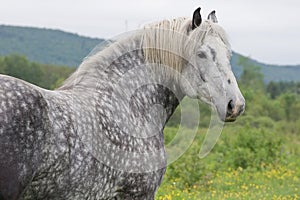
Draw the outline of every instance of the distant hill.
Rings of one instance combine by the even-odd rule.
[[[65,65],[73,67],[77,67],[81,62],[84,57],[98,44],[103,40],[99,39],[84,37],[78,35],[57,30],[35,28],[25,27],[18,27],[12,26],[0,25],[0,55],[20,54],[26,56],[29,60],[39,62],[39,63],[61,65]]]
[[[253,65],[258,66],[261,68],[261,72],[264,76],[264,81],[267,83],[272,81],[275,82],[281,82],[279,81],[286,82],[291,82],[289,81],[298,82],[300,81],[300,65],[275,65],[265,64],[249,58],[249,62]],[[233,53],[231,63],[234,74],[239,78],[242,73],[243,69],[239,64],[239,59],[244,56],[241,55],[237,53]]]
[[[92,38],[80,36],[76,34],[69,33],[58,30],[35,28],[23,27],[0,25],[0,56],[14,54],[18,54],[25,55],[29,60],[41,63],[48,64],[63,65],[73,67],[77,67],[82,61],[84,57],[88,55],[91,50],[97,45],[103,41],[103,39]],[[260,66],[265,78],[265,82],[276,81],[300,81],[300,66],[289,66],[269,65],[250,59],[250,61],[253,65]],[[238,78],[242,72],[242,68],[239,64],[239,60],[242,55],[234,52],[231,63],[233,70]]]

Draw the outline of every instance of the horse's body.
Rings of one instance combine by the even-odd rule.
[[[13,199],[62,199],[66,200],[93,199],[128,199],[149,200],[153,199],[156,191],[161,182],[166,166],[166,157],[164,146],[163,128],[182,98],[186,95],[178,81],[172,76],[157,75],[156,70],[145,73],[146,67],[145,51],[141,47],[142,37],[134,36],[124,43],[113,46],[85,61],[66,84],[54,91],[48,91],[25,82],[8,76],[0,76],[0,200]],[[146,83],[137,87],[141,80],[154,74],[155,83]],[[126,98],[119,98],[122,93],[130,93],[130,101]],[[162,113],[152,109],[157,105],[164,109]],[[132,74],[126,80],[122,84],[122,78],[128,74]],[[135,88],[134,93],[130,92],[130,88]],[[128,84],[126,88],[121,85]]]
[[[6,120],[8,124],[0,128],[1,137],[0,184],[1,194],[4,199],[15,199],[21,195],[25,199],[129,199],[152,199],[165,171],[164,167],[153,172],[141,173],[133,173],[112,169],[96,159],[87,149],[78,134],[89,134],[88,131],[104,132],[108,126],[113,127],[113,122],[107,117],[109,110],[98,109],[96,117],[90,114],[96,112],[89,109],[101,108],[105,99],[111,99],[109,91],[101,90],[100,96],[94,93],[90,93],[84,88],[76,88],[53,91],[47,91],[43,90],[11,77],[1,76],[1,94],[6,96],[0,100],[4,105],[1,114],[5,114],[6,119],[1,120],[1,126]],[[165,95],[169,92],[164,88],[157,86],[157,88],[143,88],[142,94],[149,93],[146,98],[153,100],[145,102],[144,98],[137,100],[146,107],[154,103],[165,105],[171,114],[178,104],[178,100],[170,93],[169,97]],[[140,151],[147,148],[158,148],[163,146],[163,135],[162,130],[151,140],[136,139],[135,144],[130,144],[130,135],[122,134],[122,141],[116,141],[115,135],[121,135],[121,130],[116,129],[107,135],[114,144],[118,142],[120,148],[131,145]],[[111,69],[102,80],[104,84],[108,78],[124,73],[128,70],[142,64],[143,60],[142,55],[132,52],[132,58],[137,61],[130,65],[123,61],[124,57],[115,61],[116,65],[110,65]],[[173,98],[173,102],[165,100]],[[91,103],[96,107],[90,107]],[[121,158],[118,162],[122,162]]]

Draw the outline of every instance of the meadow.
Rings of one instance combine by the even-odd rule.
[[[219,140],[212,152],[208,156],[203,159],[199,158],[199,152],[206,130],[200,128],[193,143],[183,156],[168,167],[164,178],[162,184],[157,193],[156,200],[213,199],[300,199],[300,158],[300,136],[292,133],[284,134],[279,133],[270,128],[255,128],[239,125],[232,124],[225,127]],[[165,134],[169,137],[176,134],[177,128],[165,128]]]

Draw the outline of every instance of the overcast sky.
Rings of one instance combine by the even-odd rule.
[[[53,28],[75,33],[86,36],[102,38],[111,38],[128,30],[134,30],[149,22],[182,16],[186,16],[190,17],[197,6],[201,6],[203,18],[212,10],[216,10],[219,22],[225,29],[229,35],[233,50],[237,52],[263,62],[273,64],[300,64],[300,0],[235,0],[178,0],[0,0],[0,24]]]

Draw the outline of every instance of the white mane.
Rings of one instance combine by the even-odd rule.
[[[222,39],[225,44],[229,46],[225,31],[218,25],[210,21],[203,21],[200,26],[193,30],[191,26],[191,20],[186,18],[178,18],[171,20],[166,20],[156,23],[150,24],[145,26],[144,29],[124,39],[118,40],[112,43],[97,53],[92,54],[90,57],[86,58],[76,71],[68,78],[60,89],[66,89],[83,82],[84,79],[87,83],[83,84],[83,86],[89,86],[97,81],[97,75],[99,71],[102,68],[110,64],[109,60],[113,60],[125,53],[133,48],[142,48],[146,62],[156,64],[158,67],[162,65],[171,67],[180,73],[185,63],[189,58],[195,54],[197,48],[201,46],[206,35],[211,34],[216,34]]]
[[[209,21],[205,21],[198,27],[195,30],[191,31],[191,20],[184,18],[180,18],[172,20],[167,20],[154,24],[147,25],[145,28],[145,32],[143,38],[143,49],[146,61],[153,63],[160,64],[171,67],[181,73],[182,68],[184,65],[185,61],[189,59],[189,57],[194,55],[197,48],[203,44],[203,40],[207,34],[217,34],[223,41],[227,45],[229,45],[225,32],[222,28],[214,23]]]

